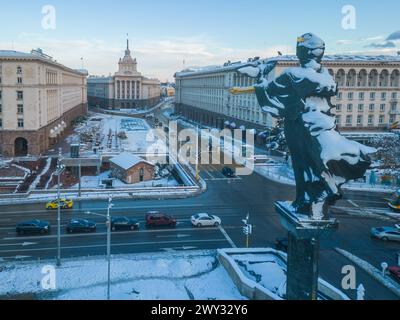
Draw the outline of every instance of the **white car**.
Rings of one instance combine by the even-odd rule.
[[[219,217],[205,213],[198,213],[200,214],[193,215],[191,218],[191,222],[193,226],[198,227],[208,227],[212,226],[217,227],[221,225],[221,220]]]

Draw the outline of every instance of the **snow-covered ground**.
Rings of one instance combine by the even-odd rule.
[[[219,264],[214,251],[194,251],[196,252],[177,253],[141,254],[113,256],[111,264],[111,298],[123,300],[187,300],[191,299],[200,300],[241,300],[245,299],[239,292],[223,267]],[[42,283],[45,276],[42,272],[44,266],[51,265],[54,261],[7,263],[0,264],[0,295],[35,294],[40,298],[66,300],[76,299],[83,300],[101,300],[106,298],[107,282],[107,263],[104,257],[97,258],[83,258],[67,260],[63,260],[62,267],[56,269],[55,280],[56,289],[52,291],[47,291],[42,288]]]
[[[280,259],[276,255],[264,253],[265,254],[237,254],[231,256],[239,266],[244,274],[249,278],[258,283],[265,288],[275,294],[282,298],[284,298],[286,294],[286,263]]]
[[[92,133],[94,136],[99,135],[99,145],[95,146],[91,146],[88,144],[85,146],[81,145],[81,154],[85,156],[93,156],[97,155],[93,152],[93,148],[97,148],[99,151],[108,152],[121,152],[126,151],[136,153],[145,153],[150,145],[152,145],[158,139],[149,131],[150,127],[144,119],[130,118],[120,116],[99,114],[95,113],[85,123],[75,129],[73,134],[66,138],[67,143],[78,143],[80,134]],[[126,139],[116,138],[121,133],[125,133]]]
[[[127,188],[156,187],[179,186],[178,182],[171,176],[170,179],[166,178],[137,183],[135,184],[127,184],[122,181],[117,179],[113,180],[113,187],[118,188]],[[93,189],[98,188],[103,186],[102,183],[103,180],[109,179],[110,175],[110,171],[106,171],[97,176],[81,176],[81,189]],[[71,189],[78,189],[79,184],[75,184]]]
[[[256,166],[255,171],[261,175],[271,180],[281,183],[289,185],[295,185],[294,174],[292,170],[288,165],[284,164],[273,166],[268,165],[264,166]],[[379,185],[377,184],[373,185],[369,183],[357,182],[347,182],[343,187],[343,189],[376,192],[392,192],[396,191],[399,187],[391,186]],[[367,181],[369,180],[367,176]]]

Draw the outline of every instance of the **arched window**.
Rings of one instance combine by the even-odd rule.
[[[365,69],[361,69],[358,75],[358,81],[357,85],[360,87],[366,87],[368,83],[368,74],[366,70]]]
[[[392,72],[390,82],[391,82],[390,85],[392,87],[399,87],[400,83],[400,71],[397,69]]]
[[[354,87],[356,84],[356,71],[354,69],[350,69],[347,75],[346,87],[347,86]]]
[[[340,87],[346,86],[345,85],[345,80],[346,76],[345,75],[345,71],[343,69],[339,69],[336,75],[336,80],[339,86]]]
[[[384,71],[383,69],[380,75],[379,85],[382,87],[387,87],[389,84],[389,74],[388,70],[384,69]]]
[[[369,75],[369,83],[368,83],[370,87],[376,87],[378,84],[378,80],[379,76],[377,70],[373,69],[373,71],[372,69]]]

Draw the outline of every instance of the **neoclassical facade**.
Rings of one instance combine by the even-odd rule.
[[[324,66],[335,79],[338,84],[339,90],[338,95],[331,101],[336,107],[333,111],[336,115],[338,127],[343,130],[362,131],[381,131],[387,129],[400,120],[400,56],[327,56],[323,63]],[[279,62],[276,72],[278,74],[286,68],[295,66],[297,61],[287,61]]]
[[[323,64],[335,78],[339,85],[339,93],[332,102],[337,106],[334,110],[337,118],[338,126],[342,129],[364,131],[381,131],[387,129],[392,125],[400,120],[400,56],[339,56],[325,56]],[[236,95],[230,94],[229,89],[233,87],[244,87],[251,86],[255,80],[236,71],[254,59],[250,58],[248,62],[227,63],[219,67],[204,68],[195,70],[189,69],[176,73],[176,93],[175,98],[177,111],[189,118],[215,127],[250,128],[261,131],[274,125],[274,121],[270,116],[261,112],[254,94]],[[298,62],[295,56],[279,57],[279,62],[270,77],[276,77],[289,67],[297,66]]]
[[[88,82],[88,97],[90,106],[112,109],[120,109],[141,108],[153,106],[160,101],[161,89],[159,80],[147,78],[137,71],[137,62],[136,58],[132,58],[128,39],[124,57],[118,61],[118,70],[113,76],[107,77],[89,77]]]
[[[0,50],[0,155],[9,156],[39,155],[43,153],[64,136],[73,125],[74,120],[78,117],[87,113],[87,84],[86,80],[88,73],[84,70],[74,70],[58,63],[39,49],[28,53],[6,50]]]

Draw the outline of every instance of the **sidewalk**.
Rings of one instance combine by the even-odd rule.
[[[294,175],[292,169],[286,164],[282,163],[281,165],[273,166],[256,166],[255,169],[256,172],[270,180],[280,183],[290,185],[295,185]],[[356,182],[352,181],[345,184],[342,188],[347,190],[358,191],[363,191],[385,193],[392,193],[396,191],[399,187],[393,186],[377,185],[379,184],[372,185],[368,183]]]

